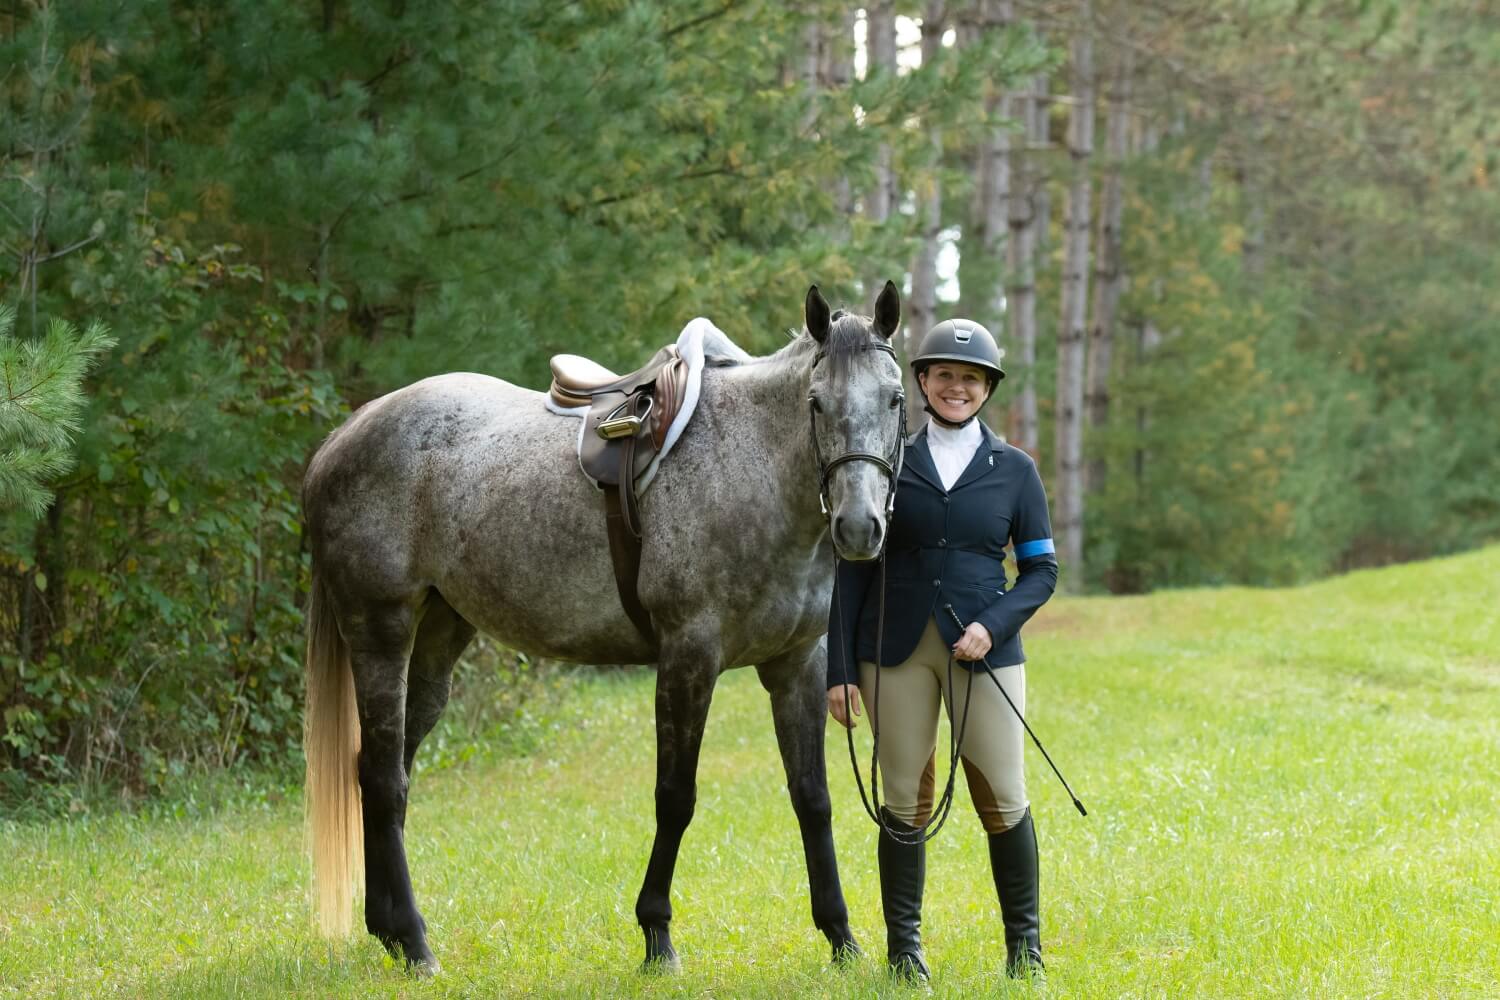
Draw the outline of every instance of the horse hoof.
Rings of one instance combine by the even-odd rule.
[[[680,971],[681,963],[671,941],[670,935],[666,927],[654,928],[643,927],[645,939],[645,958],[640,968],[641,973],[657,975],[676,973]]]
[[[834,965],[841,967],[848,967],[858,960],[864,954],[853,937],[832,946],[832,961]]]
[[[679,957],[673,950],[664,953],[648,956],[643,962],[640,968],[641,974],[662,976],[679,974],[681,970],[681,962]]]
[[[392,935],[376,934],[392,959],[402,963],[405,971],[414,978],[432,978],[441,971],[441,966],[424,941],[417,947],[409,946],[398,937]]]
[[[441,971],[440,963],[433,957],[407,962],[407,971],[413,977],[419,979],[429,979],[437,976]]]

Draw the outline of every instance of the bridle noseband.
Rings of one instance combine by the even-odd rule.
[[[897,483],[902,463],[906,430],[904,397],[900,398],[897,413],[898,432],[894,446],[887,457],[868,452],[850,451],[824,462],[818,443],[817,430],[817,402],[810,393],[808,400],[812,443],[819,470],[819,490],[820,508],[825,519],[830,516],[828,488],[832,471],[843,464],[858,461],[871,462],[887,475],[889,486],[885,515],[889,517],[893,510]],[[895,351],[888,343],[871,342],[860,346],[857,350],[882,350],[896,360]],[[813,368],[827,356],[827,351],[821,350],[814,357]]]

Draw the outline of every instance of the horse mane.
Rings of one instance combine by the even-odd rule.
[[[770,355],[739,360],[731,358],[709,356],[705,363],[710,367],[729,367],[750,363],[760,363],[786,359],[795,354],[822,352],[836,370],[841,370],[848,360],[864,350],[871,344],[880,342],[874,331],[873,320],[849,312],[839,308],[832,313],[830,333],[821,345],[804,329],[786,329],[788,343]]]
[[[875,334],[873,321],[868,318],[849,313],[841,309],[833,312],[831,328],[821,347],[822,352],[829,362],[832,372],[842,371],[848,361],[865,350],[873,343],[879,342]]]

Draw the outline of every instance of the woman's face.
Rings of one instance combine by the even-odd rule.
[[[988,395],[988,373],[978,366],[952,362],[939,362],[930,365],[917,378],[931,408],[945,420],[955,424],[962,423],[978,411]]]

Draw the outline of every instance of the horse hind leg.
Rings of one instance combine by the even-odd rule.
[[[415,904],[404,846],[404,823],[409,784],[405,750],[408,665],[416,631],[418,603],[373,602],[358,606],[340,608],[352,668],[361,733],[358,773],[362,804],[366,884],[365,918],[367,930],[417,973],[435,972],[438,964],[426,942],[425,925]]]
[[[409,666],[405,712],[404,769],[409,782],[411,777],[414,758],[420,744],[439,719],[449,699],[454,666],[475,635],[475,627],[453,610],[437,591],[429,591],[417,631]]]

